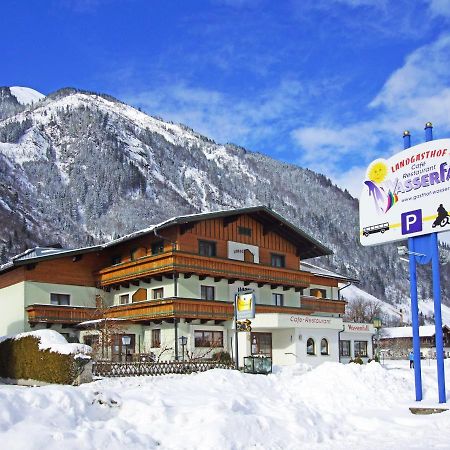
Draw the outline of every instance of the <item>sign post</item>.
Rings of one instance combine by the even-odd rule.
[[[238,321],[243,320],[247,320],[255,318],[255,297],[253,289],[246,289],[244,290],[240,290],[235,294],[234,305],[235,339],[235,365],[237,370],[239,370],[239,363],[238,340],[239,325]]]
[[[441,310],[439,255],[437,232],[450,230],[450,216],[446,208],[450,206],[449,198],[450,184],[450,139],[433,141],[432,132],[432,124],[428,122],[425,126],[425,143],[412,147],[409,132],[403,133],[404,151],[392,156],[389,160],[381,159],[373,161],[369,166],[360,201],[360,235],[362,245],[372,245],[408,239],[411,305],[416,401],[422,401],[422,389],[416,264],[425,264],[432,263],[437,371],[439,398],[440,403],[446,403],[444,368],[444,355]]]

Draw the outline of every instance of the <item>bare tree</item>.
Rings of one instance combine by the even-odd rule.
[[[382,315],[382,311],[381,302],[374,300],[369,300],[362,297],[357,297],[349,303],[346,309],[345,319],[354,322],[373,322],[373,319]]]
[[[92,324],[94,325],[98,339],[97,341],[92,343],[94,355],[100,356],[103,359],[109,356],[116,335],[124,333],[124,325],[122,320],[107,317],[109,307],[101,295],[95,295],[95,308],[92,313]]]

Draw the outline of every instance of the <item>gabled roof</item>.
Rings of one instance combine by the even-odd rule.
[[[290,223],[280,215],[265,206],[251,207],[194,214],[174,217],[160,223],[99,245],[74,249],[67,249],[48,247],[36,247],[13,257],[11,261],[0,267],[0,272],[4,271],[16,266],[33,263],[38,261],[68,256],[74,256],[106,249],[148,234],[156,233],[174,225],[183,225],[216,218],[227,218],[231,220],[239,215],[248,214],[263,225],[266,231],[275,231],[296,246],[298,255],[303,259],[332,254],[332,251],[299,228]]]
[[[318,276],[335,279],[347,282],[349,281],[353,283],[359,283],[359,280],[354,278],[344,276],[332,271],[320,267],[312,264],[309,262],[301,261],[300,265],[300,269],[311,273]]]
[[[268,231],[276,231],[296,246],[300,257],[303,259],[333,254],[332,251],[304,231],[289,222],[280,215],[274,211],[265,206],[258,206],[194,214],[174,217],[158,224],[135,232],[104,244],[103,247],[110,247],[146,234],[154,233],[175,225],[180,225],[198,222],[204,220],[219,218],[231,218],[245,213],[264,225]]]

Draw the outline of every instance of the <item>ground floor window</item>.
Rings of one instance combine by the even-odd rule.
[[[340,356],[349,357],[350,355],[350,340],[341,340],[340,343]]]
[[[355,357],[366,357],[368,356],[368,352],[367,348],[368,346],[368,342],[366,341],[355,341],[354,343],[354,347]]]
[[[161,344],[161,330],[159,329],[154,329],[153,331],[152,329],[151,340],[151,347],[154,348],[160,348]]]
[[[329,347],[328,340],[324,338],[321,341],[321,355],[329,355]]]
[[[194,335],[195,347],[205,347],[212,348],[223,347],[223,331],[215,331],[199,330],[195,330]]]
[[[307,343],[307,354],[310,355],[315,355],[315,342],[313,338],[308,338]]]
[[[251,355],[262,355],[270,357],[272,356],[272,333],[251,333]]]

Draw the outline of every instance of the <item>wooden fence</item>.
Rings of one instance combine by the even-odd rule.
[[[127,362],[95,361],[93,364],[93,376],[110,377],[143,376],[144,375],[151,376],[173,374],[188,374],[207,371],[208,370],[217,368],[224,369],[234,369],[233,365],[215,362],[182,362],[178,361],[162,362]]]

